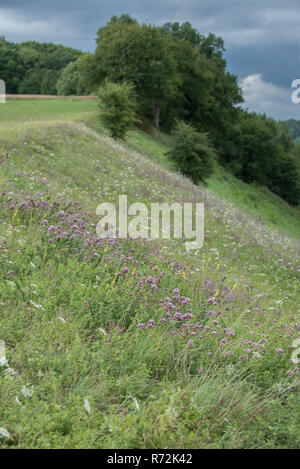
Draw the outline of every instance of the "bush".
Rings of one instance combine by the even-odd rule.
[[[195,184],[205,181],[213,172],[214,162],[216,158],[216,154],[214,149],[209,142],[207,134],[198,132],[190,125],[183,122],[177,122],[173,136],[173,141],[171,150],[167,154],[176,164],[181,173],[191,178]]]
[[[123,140],[128,130],[138,121],[136,116],[137,104],[135,93],[133,85],[125,82],[121,84],[113,83],[106,80],[99,90],[99,97],[100,119],[105,127],[109,130],[110,134],[114,138]]]

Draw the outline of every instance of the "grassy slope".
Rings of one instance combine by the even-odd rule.
[[[225,170],[221,167],[217,166],[213,174],[208,181],[208,188],[244,211],[258,218],[263,222],[274,228],[279,229],[297,238],[300,236],[300,208],[294,208],[290,206],[281,199],[266,189],[244,183]],[[151,158],[170,170],[174,169],[171,161],[165,156],[168,140],[164,135],[158,134],[153,138],[141,131],[135,131],[130,134],[129,141],[133,148],[143,152]]]
[[[140,149],[143,155],[121,146],[82,124],[53,122],[50,126],[39,122],[33,130],[17,126],[19,137],[1,138],[0,186],[6,194],[0,197],[1,216],[0,231],[0,339],[5,341],[9,367],[0,368],[0,426],[8,430],[11,437],[0,440],[4,447],[112,447],[197,447],[299,447],[299,376],[293,369],[290,346],[297,333],[295,329],[299,315],[299,246],[295,240],[279,234],[239,211],[205,188],[193,186],[189,181],[165,169],[169,165],[160,152],[162,144],[137,131],[131,135],[128,145]],[[146,201],[206,201],[206,239],[202,252],[187,254],[181,242],[160,245],[128,240],[117,245],[96,242],[94,220],[84,210],[94,213],[99,202],[116,200],[119,193],[127,193],[130,200]],[[171,297],[171,301],[184,314],[191,308],[193,317],[187,327],[172,319],[161,324],[160,318],[167,315],[164,297]],[[279,201],[271,205],[272,213],[280,220],[284,220]],[[172,293],[175,288],[192,303],[186,305]],[[155,320],[155,327],[142,330],[136,324],[147,323],[149,319]],[[288,215],[280,226],[294,233]],[[30,397],[24,396],[24,386],[34,393]],[[82,208],[70,203],[64,200],[80,201]],[[90,402],[91,414],[84,405],[86,398]],[[264,217],[259,207],[256,214]]]

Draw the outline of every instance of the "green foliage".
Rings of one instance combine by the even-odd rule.
[[[56,84],[59,74],[60,73],[56,70],[48,70],[43,73],[42,78],[41,87],[41,91],[40,89],[41,94],[50,95],[56,95]]]
[[[50,43],[39,43],[34,41],[30,41],[17,44],[6,41],[0,41],[0,61],[1,79],[5,80],[7,88],[7,93],[41,94],[56,94],[56,81],[61,70],[69,63],[78,59],[82,52],[63,46]]]
[[[160,123],[161,108],[167,107],[175,96],[178,78],[176,72],[176,64],[169,37],[163,35],[157,27],[145,25],[140,25],[136,22],[125,19],[113,17],[109,23],[98,31],[97,44],[94,59],[94,75],[96,73],[98,83],[102,82],[105,78],[114,82],[120,82],[127,81],[134,84],[141,106],[141,113],[154,117],[157,128]]]
[[[75,62],[70,62],[62,71],[58,80],[57,81],[56,86],[57,90],[57,94],[62,96],[77,95],[83,95],[87,94],[87,90],[85,84],[83,83],[83,79],[78,67],[78,60]]]
[[[99,117],[103,124],[109,131],[112,137],[123,140],[127,132],[137,121],[136,113],[137,109],[137,104],[135,94],[134,86],[131,84],[123,82],[123,84],[113,83],[106,80],[99,90],[99,105],[100,113]]]
[[[166,154],[172,159],[183,174],[191,178],[194,183],[197,184],[206,180],[212,173],[216,156],[215,152],[208,139],[207,134],[198,132],[190,125],[183,122],[177,122],[173,137],[171,150]]]
[[[235,107],[242,99],[235,77],[226,71],[226,61],[222,58],[223,40],[211,34],[207,37],[202,36],[188,23],[168,23],[161,27],[155,27],[144,24],[140,25],[128,15],[114,16],[106,26],[99,29],[95,55],[87,59],[87,80],[95,86],[105,78],[117,82],[128,81],[134,84],[141,104],[140,111],[144,116],[153,119],[156,127],[162,125],[169,130],[174,124],[176,119],[184,119],[192,122],[205,131],[209,131],[214,141],[220,140],[226,126],[236,118],[237,113]]]
[[[292,139],[294,139],[294,140],[298,137],[300,137],[300,120],[292,119],[288,119],[290,120],[285,121],[285,123],[290,132]]]
[[[95,66],[94,55],[91,53],[83,53],[76,62],[78,71],[81,77],[82,82],[85,88],[89,94],[94,94],[97,89],[99,85],[97,75],[97,71]]]
[[[293,148],[293,144],[284,123],[275,121],[263,115],[259,115],[239,110],[240,121],[232,138],[231,153],[226,162],[235,175],[248,183],[256,183],[260,185],[268,187],[271,191],[283,198],[293,205],[297,205],[300,201],[300,192],[299,188],[300,178],[295,159],[289,155]]]

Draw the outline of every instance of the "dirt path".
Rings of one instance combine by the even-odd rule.
[[[94,99],[97,97],[95,96],[67,96],[47,95],[39,95],[19,94],[6,94],[6,99],[63,99],[70,99],[87,100]]]

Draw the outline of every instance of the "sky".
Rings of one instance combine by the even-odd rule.
[[[293,103],[291,97],[293,90],[291,85],[294,80],[300,78],[300,0],[131,0],[0,0],[0,35],[5,35],[6,39],[16,42],[28,40],[59,43],[86,51],[93,51],[95,47],[95,40],[97,29],[105,24],[113,14],[128,13],[139,21],[159,25],[169,21],[190,22],[202,34],[213,33],[224,38],[226,51],[225,55],[229,71],[237,75],[239,83],[243,90],[245,105],[249,110],[267,114],[277,119],[300,118],[300,104]]]

